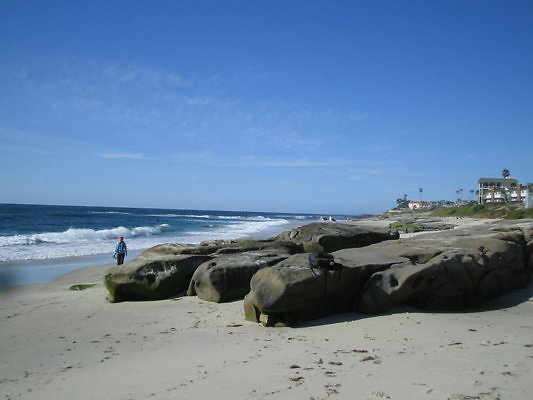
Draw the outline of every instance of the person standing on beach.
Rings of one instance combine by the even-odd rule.
[[[127,255],[127,246],[125,241],[124,243],[124,237],[119,237],[119,241],[116,245],[114,253],[114,257],[115,257],[117,261],[117,265],[119,265],[123,264],[124,260],[124,259]]]

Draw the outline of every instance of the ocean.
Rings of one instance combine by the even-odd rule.
[[[199,243],[206,240],[220,239],[267,238],[287,230],[316,221],[321,217],[313,214],[295,214],[268,212],[249,212],[140,208],[0,204],[0,290],[22,285],[49,282],[58,276],[80,268],[112,263],[112,254],[118,237],[123,236],[128,246],[128,261],[144,250],[161,243]],[[334,216],[338,220],[343,220],[344,216]]]

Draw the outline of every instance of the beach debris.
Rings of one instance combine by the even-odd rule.
[[[327,384],[323,386],[326,388],[326,392],[328,396],[335,394],[338,394],[339,392],[337,389],[341,387],[342,385],[338,383],[336,384]]]
[[[368,353],[368,350],[360,349],[352,349],[350,350],[337,350],[333,353],[335,354],[340,353],[346,353],[344,354],[351,353]]]
[[[379,398],[389,399],[392,397],[381,391],[377,391],[375,392],[371,392],[371,396],[372,395]]]

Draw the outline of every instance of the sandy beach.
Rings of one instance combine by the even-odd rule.
[[[268,328],[244,320],[241,301],[219,304],[203,301],[195,297],[179,297],[162,301],[109,303],[105,299],[106,291],[101,282],[102,275],[111,265],[82,269],[61,277],[52,283],[21,287],[0,293],[0,399],[195,399],[205,397],[220,399],[433,399],[530,399],[533,388],[533,285],[487,303],[480,309],[441,313],[422,312],[406,306],[383,315],[371,316],[355,313],[339,314],[310,322],[294,328]],[[72,284],[96,284],[83,291],[68,290]],[[474,222],[464,218],[465,224]]]

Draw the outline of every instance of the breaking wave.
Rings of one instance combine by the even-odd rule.
[[[177,229],[168,224],[161,224],[153,226],[143,226],[132,228],[127,228],[122,226],[102,230],[71,228],[61,232],[50,232],[24,235],[0,236],[0,262],[24,260],[41,260],[112,253],[118,236],[125,236],[129,250],[142,250],[163,243],[199,243],[206,240],[225,239],[237,239],[259,234],[289,223],[289,221],[282,219],[257,218],[253,220],[228,221],[224,224],[204,224],[196,226],[191,226],[189,230]]]
[[[60,244],[84,242],[104,241],[116,238],[120,236],[127,237],[135,237],[157,235],[165,231],[170,226],[167,224],[161,224],[153,227],[148,226],[131,228],[119,227],[100,230],[71,228],[63,232],[51,232],[28,235],[24,235],[4,236],[0,237],[0,247],[4,246],[21,245],[35,245],[44,243],[55,244]]]

